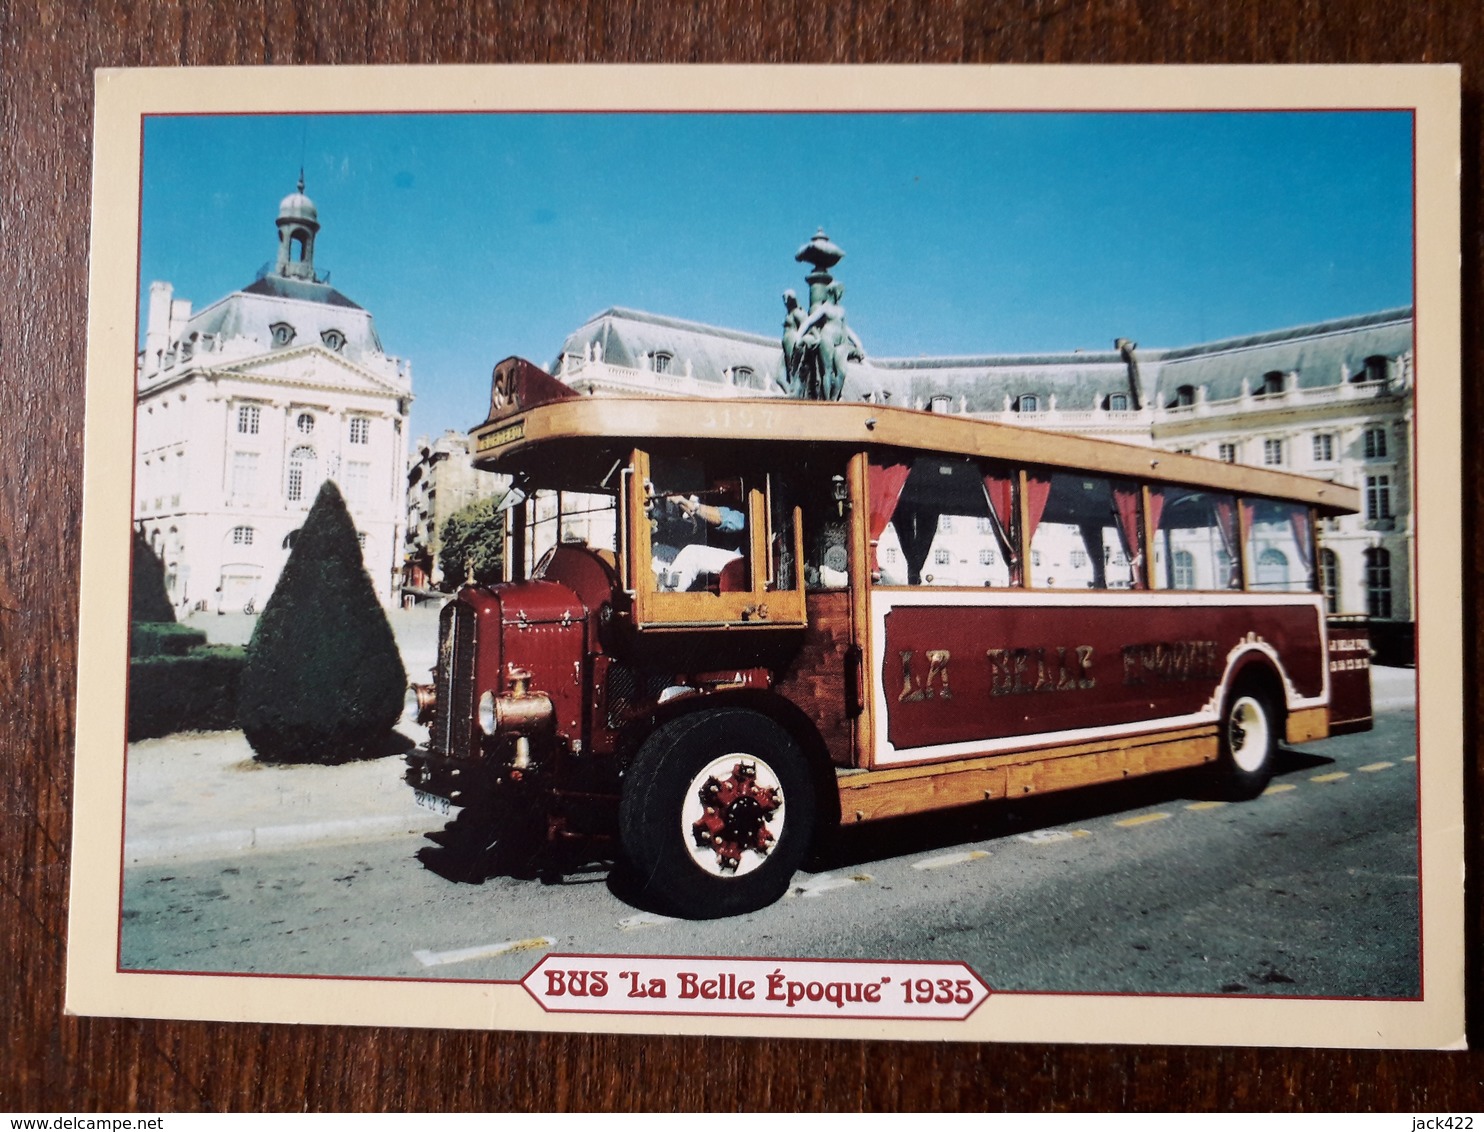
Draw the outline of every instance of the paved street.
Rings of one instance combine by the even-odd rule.
[[[455,884],[425,869],[414,854],[429,843],[416,833],[382,831],[361,841],[189,855],[191,859],[148,861],[126,870],[121,960],[124,968],[472,979],[518,979],[546,952],[955,959],[967,962],[997,989],[1406,997],[1418,993],[1415,712],[1394,700],[1379,716],[1376,731],[1286,751],[1270,792],[1250,803],[1221,804],[1205,798],[1194,779],[1179,775],[1028,803],[907,820],[846,832],[777,905],[740,918],[700,923],[665,920],[624,901],[600,863],[555,885],[497,877],[479,885]],[[442,823],[432,816],[409,825],[432,831]]]

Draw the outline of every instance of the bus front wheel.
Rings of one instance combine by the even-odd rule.
[[[694,919],[716,918],[757,910],[782,897],[809,848],[814,825],[815,797],[809,770],[796,742],[779,724],[752,711],[724,709],[684,717],[661,727],[641,746],[625,776],[619,811],[622,846],[641,899],[675,914]]]
[[[1224,792],[1236,799],[1249,799],[1257,796],[1265,789],[1272,775],[1281,727],[1281,718],[1269,694],[1261,687],[1246,684],[1236,687],[1229,696],[1222,718],[1219,738],[1220,746],[1219,773]]]

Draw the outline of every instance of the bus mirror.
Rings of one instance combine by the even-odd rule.
[[[522,504],[527,498],[527,491],[520,485],[512,484],[496,508],[496,513],[502,514]]]

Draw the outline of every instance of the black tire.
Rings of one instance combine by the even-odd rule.
[[[1234,800],[1253,799],[1264,791],[1272,776],[1283,721],[1270,692],[1257,683],[1246,681],[1235,686],[1228,695],[1222,714],[1219,731],[1220,754],[1217,767],[1218,781],[1223,793]]]
[[[642,745],[625,776],[619,812],[621,839],[637,897],[644,903],[686,918],[707,919],[740,914],[767,906],[783,896],[809,848],[815,822],[815,791],[806,761],[792,737],[774,721],[748,710],[722,709],[685,717],[658,728]],[[703,794],[709,792],[712,800],[730,797],[730,801],[707,810]]]

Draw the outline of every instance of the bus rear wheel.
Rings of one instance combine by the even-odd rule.
[[[1223,792],[1237,800],[1251,799],[1263,792],[1272,776],[1282,719],[1268,691],[1249,683],[1233,688],[1222,715],[1219,738],[1220,748],[1218,771]]]
[[[661,727],[642,745],[625,777],[619,811],[621,842],[640,898],[685,918],[706,919],[746,913],[771,904],[784,894],[807,851],[813,833],[815,804],[813,784],[804,757],[792,737],[774,721],[749,710],[723,709],[685,717]]]

